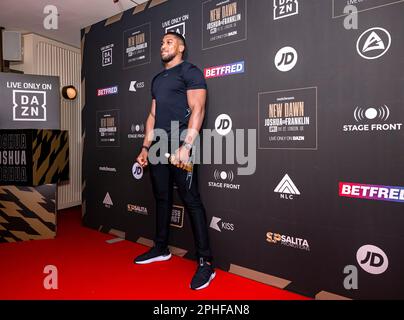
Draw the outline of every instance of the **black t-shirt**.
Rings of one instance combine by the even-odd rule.
[[[165,129],[169,138],[177,136],[178,132],[171,132],[171,121],[178,121],[180,130],[179,135],[184,130],[188,128],[188,123],[191,111],[188,105],[187,96],[187,90],[198,89],[206,89],[207,87],[203,74],[199,68],[189,62],[183,61],[183,62],[169,69],[162,71],[153,78],[151,88],[152,97],[156,100],[155,129]]]

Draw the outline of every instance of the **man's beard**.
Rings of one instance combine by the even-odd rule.
[[[174,54],[170,54],[172,55],[168,55],[164,57],[162,55],[161,59],[163,63],[167,63],[171,61],[175,58],[176,55]]]

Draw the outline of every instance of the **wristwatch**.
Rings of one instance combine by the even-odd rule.
[[[185,149],[189,150],[190,151],[192,149],[193,145],[189,143],[184,143],[183,145]]]

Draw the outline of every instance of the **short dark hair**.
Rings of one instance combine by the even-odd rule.
[[[183,54],[184,56],[187,49],[187,47],[185,39],[183,35],[179,33],[172,31],[167,32],[164,36],[168,35],[172,35],[176,37],[182,41],[185,49],[184,50]]]

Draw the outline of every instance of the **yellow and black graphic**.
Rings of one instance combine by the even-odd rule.
[[[55,203],[56,193],[56,184],[51,185],[45,185],[36,187],[10,186],[0,186],[0,243],[54,238],[56,234],[56,207]]]
[[[32,151],[33,149],[33,185],[38,185],[54,183],[67,180],[69,179],[69,148],[68,133],[67,131],[53,130],[37,130],[36,134],[33,138]]]
[[[55,183],[69,179],[69,150],[68,131],[52,130],[22,129],[24,130],[0,130],[0,185],[38,186],[39,185]]]

